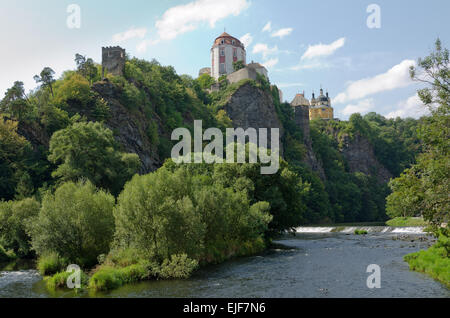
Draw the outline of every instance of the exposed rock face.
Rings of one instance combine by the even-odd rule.
[[[343,146],[341,151],[343,155],[348,162],[350,172],[361,172],[367,175],[375,175],[380,183],[387,183],[393,176],[376,158],[373,147],[366,138],[358,134],[356,134],[352,140],[348,135],[343,138]]]
[[[297,106],[293,106],[294,110],[294,119],[296,124],[302,129],[303,137],[303,141],[306,148],[306,152],[305,156],[303,160],[313,171],[317,172],[322,180],[326,179],[325,173],[321,163],[317,158],[313,150],[312,146],[312,142],[310,134],[309,106],[295,105]]]
[[[111,117],[104,124],[115,133],[115,138],[123,147],[123,151],[130,153],[136,153],[141,160],[142,164],[141,173],[145,174],[155,170],[163,164],[159,158],[157,146],[152,145],[147,133],[151,122],[145,119],[144,114],[132,112],[123,106],[118,99],[118,93],[114,85],[106,81],[93,84],[92,90],[98,93],[108,104],[110,108],[110,113]]]
[[[268,145],[270,145],[270,128],[278,128],[280,133],[280,153],[282,154],[281,138],[284,132],[282,124],[278,117],[273,101],[272,96],[268,93],[258,88],[256,88],[249,83],[246,83],[239,88],[231,96],[225,106],[225,110],[230,118],[232,119],[234,128],[244,128],[242,129],[254,128],[258,130],[260,128],[268,128]]]

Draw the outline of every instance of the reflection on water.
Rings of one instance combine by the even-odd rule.
[[[249,297],[450,297],[450,290],[424,274],[409,271],[408,265],[403,260],[403,255],[429,247],[431,243],[421,235],[402,236],[402,240],[393,240],[400,235],[381,233],[374,233],[367,236],[358,236],[341,233],[323,233],[321,234],[299,234],[295,237],[287,237],[278,241],[289,248],[274,248],[263,255],[235,260],[200,270],[190,280],[176,281],[154,281],[125,286],[108,294],[96,294],[97,297],[220,297],[228,298]],[[43,296],[70,297],[75,295],[70,292],[64,292],[53,295],[47,294],[40,277],[35,271],[0,273],[0,297],[39,297]],[[381,268],[381,289],[368,289],[365,284],[369,274],[366,270],[369,264],[378,264]],[[76,296],[89,296],[85,294]]]

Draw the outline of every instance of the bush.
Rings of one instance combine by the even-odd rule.
[[[31,249],[30,238],[26,231],[26,223],[32,218],[37,216],[41,205],[34,199],[29,198],[20,201],[0,202],[0,240],[4,248],[12,251],[19,257],[26,257],[31,256],[32,252]]]
[[[63,271],[65,272],[60,272],[54,275],[48,279],[46,283],[47,289],[51,291],[55,291],[58,289],[64,289],[68,288],[67,285],[67,281],[69,277],[69,276],[73,274],[72,272],[67,272]],[[87,287],[89,279],[87,275],[86,275],[82,270],[80,274],[81,276],[81,288]]]
[[[185,254],[179,255],[173,255],[170,259],[166,259],[163,263],[161,267],[160,277],[164,279],[186,279],[190,277],[192,273],[198,266],[198,261],[191,259]]]
[[[65,270],[69,263],[66,259],[60,257],[57,253],[53,252],[50,252],[39,257],[38,261],[37,262],[37,268],[41,275],[45,276],[48,275],[54,274],[59,272]]]
[[[354,234],[357,235],[366,235],[369,233],[365,230],[358,230],[358,229],[354,231]]]
[[[62,185],[52,194],[48,193],[44,196],[39,216],[30,227],[33,248],[41,255],[54,252],[66,259],[71,263],[81,266],[91,266],[96,264],[98,255],[108,253],[114,232],[114,220],[112,211],[114,206],[115,200],[113,196],[103,191],[97,189],[88,181],[75,183],[70,182]]]
[[[156,276],[157,271],[157,267],[153,264],[146,262],[140,262],[140,263],[121,268],[118,268],[110,266],[103,266],[99,268],[89,281],[89,288],[95,291],[106,291],[118,288],[123,285],[137,282],[149,279],[152,277]]]

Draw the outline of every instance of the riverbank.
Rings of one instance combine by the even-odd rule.
[[[282,246],[272,246],[266,252],[253,256],[233,259],[220,264],[207,266],[199,269],[187,280],[154,280],[125,285],[114,290],[89,295],[88,291],[77,293],[70,290],[60,290],[52,293],[47,290],[41,276],[32,270],[8,272],[0,275],[0,297],[99,297],[114,298],[118,297],[157,298],[187,297],[192,298],[214,297],[219,298],[319,298],[350,297],[367,298],[377,297],[390,298],[439,297],[450,298],[450,290],[427,275],[410,270],[407,263],[403,261],[404,255],[414,253],[427,248],[433,244],[432,239],[423,234],[373,233],[364,236],[342,233],[319,233],[313,234],[297,233],[296,237],[286,236],[274,242]],[[366,270],[369,264],[378,264],[381,269],[381,289],[369,289],[365,283],[369,274]]]
[[[426,273],[438,281],[450,288],[450,259],[448,251],[449,243],[449,239],[441,236],[438,242],[429,249],[406,255],[404,259],[409,265],[411,270]]]

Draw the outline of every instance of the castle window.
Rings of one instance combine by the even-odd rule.
[[[235,47],[233,50],[233,56],[236,57],[237,57],[237,50]]]
[[[226,43],[225,42],[222,38],[221,43],[222,44]]]
[[[225,67],[225,63],[220,63],[219,73],[222,74],[224,74],[226,72]]]
[[[235,40],[232,40],[232,44],[235,45],[236,41],[235,43]]]
[[[220,52],[221,57],[222,56],[225,56],[225,51],[222,49]]]

